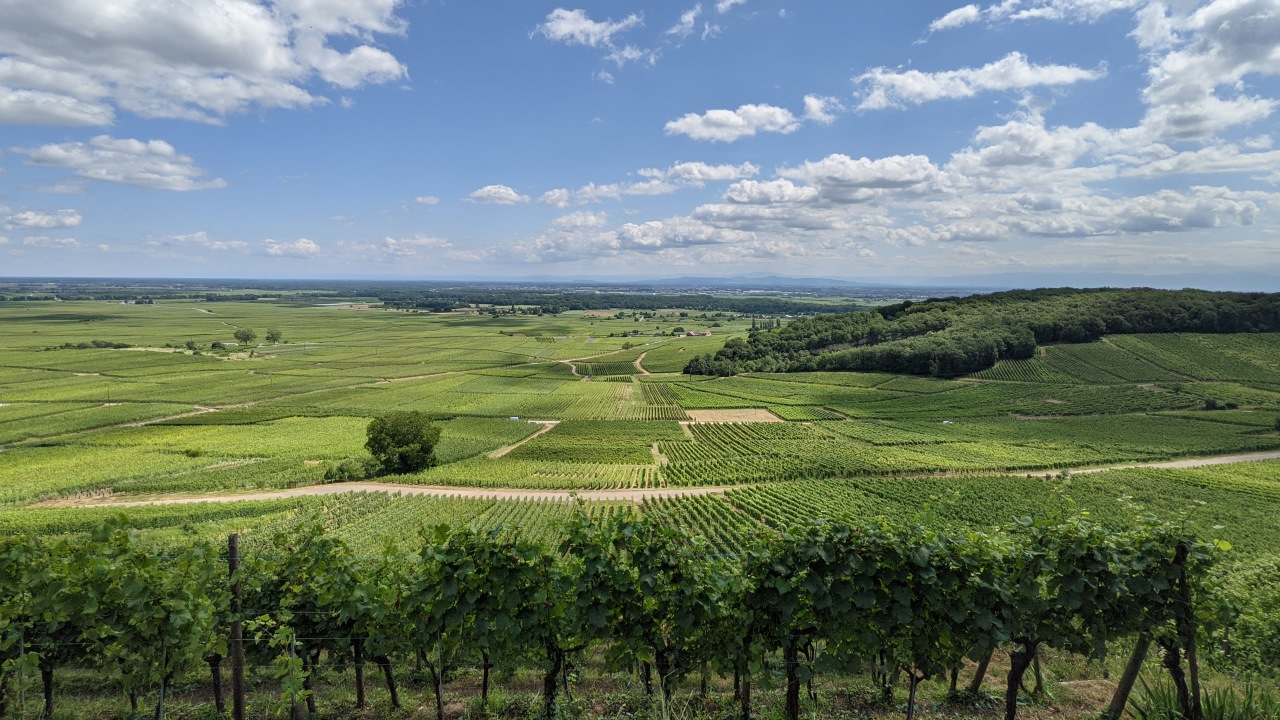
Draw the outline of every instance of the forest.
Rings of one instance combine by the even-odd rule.
[[[731,338],[719,352],[693,358],[685,367],[686,374],[727,376],[748,372],[861,371],[950,377],[989,369],[1001,360],[1033,358],[1038,346],[1054,343],[1084,343],[1099,340],[1104,334],[1159,333],[1255,333],[1280,331],[1280,294],[1220,293],[1192,290],[1043,289],[897,303],[866,312],[827,314],[794,320],[779,328],[754,329],[746,338]]]

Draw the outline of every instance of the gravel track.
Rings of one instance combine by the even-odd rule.
[[[537,490],[416,485],[361,481],[248,493],[154,498],[143,500],[108,502],[69,503],[65,500],[56,502],[63,507],[126,507],[130,506],[282,499],[305,496],[332,495],[354,492],[373,492],[396,493],[403,495],[530,500],[566,500],[574,498],[597,501],[639,501],[649,498],[683,497],[722,494],[733,487],[718,486],[611,490]],[[1191,468],[1280,459],[1280,450],[1223,456],[1196,458],[1156,463],[1119,465],[1100,468],[1088,468],[1068,471],[1077,474],[1136,468]]]

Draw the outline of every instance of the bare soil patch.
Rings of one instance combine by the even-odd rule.
[[[687,414],[696,422],[703,423],[736,423],[759,422],[784,422],[781,418],[768,410],[760,408],[740,408],[736,409],[718,409],[686,410]]]

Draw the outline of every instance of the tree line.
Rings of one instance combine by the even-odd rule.
[[[298,717],[317,710],[313,681],[323,656],[355,669],[357,706],[366,705],[365,670],[377,668],[397,708],[396,665],[414,661],[430,674],[438,718],[444,719],[442,689],[446,673],[465,664],[481,668],[486,702],[492,669],[531,666],[543,673],[543,718],[554,720],[559,695],[570,690],[569,671],[589,653],[600,652],[613,667],[638,669],[655,701],[665,706],[681,683],[692,677],[733,676],[742,720],[752,717],[752,683],[773,672],[784,678],[786,718],[798,720],[803,687],[819,672],[872,675],[888,699],[905,683],[910,720],[919,683],[949,677],[953,691],[966,658],[980,663],[968,687],[977,693],[994,650],[1011,649],[1004,717],[1014,719],[1024,678],[1044,647],[1099,657],[1123,644],[1135,650],[1106,713],[1118,719],[1150,647],[1155,646],[1177,689],[1185,718],[1202,719],[1196,639],[1214,627],[1215,605],[1207,578],[1219,546],[1201,541],[1183,527],[1142,517],[1129,530],[1111,531],[1081,518],[1044,522],[1024,519],[999,532],[943,531],[912,523],[862,526],[821,520],[780,532],[761,532],[737,556],[716,556],[695,534],[673,529],[658,515],[620,514],[602,522],[579,511],[564,525],[558,545],[536,543],[509,532],[438,527],[425,530],[415,553],[389,548],[378,558],[360,558],[318,524],[306,524],[258,544],[229,576],[218,548],[201,541],[162,557],[120,519],[83,538],[10,538],[0,546],[0,717],[24,686],[41,683],[47,717],[54,713],[56,672],[69,666],[95,667],[110,677],[136,710],[141,692],[159,687],[158,719],[173,678],[207,665],[219,712],[223,709],[221,669],[228,656],[276,666],[280,684],[274,709]],[[234,623],[243,623],[243,647],[228,638]]]
[[[1009,292],[893,304],[865,312],[824,315],[794,320],[779,329],[754,330],[745,339],[731,338],[719,352],[693,358],[684,369],[689,374],[726,376],[743,372],[872,371],[948,377],[984,370],[1005,359],[1031,358],[1039,344],[1093,342],[1108,333],[1231,333],[1280,331],[1280,294],[1108,289],[1078,290],[1068,288]]]

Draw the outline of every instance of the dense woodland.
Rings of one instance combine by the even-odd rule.
[[[687,374],[723,376],[746,372],[873,371],[949,377],[988,369],[1000,360],[1031,358],[1040,344],[1094,342],[1105,334],[1194,332],[1201,333],[1247,333],[1280,331],[1280,294],[1218,293],[1194,290],[1041,289],[898,303],[867,312],[823,315],[791,321],[780,328],[754,329],[747,339],[730,339],[718,353],[693,358],[684,369]]]

